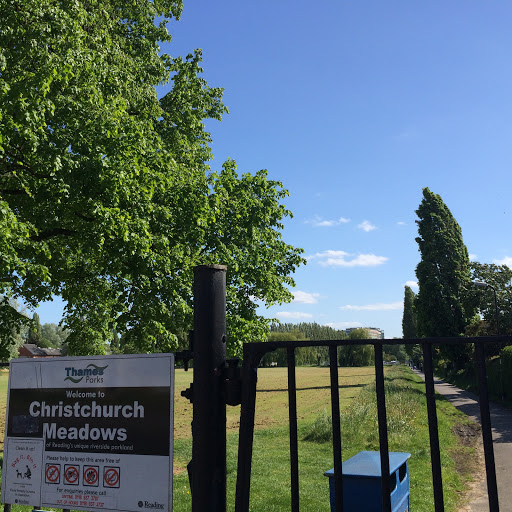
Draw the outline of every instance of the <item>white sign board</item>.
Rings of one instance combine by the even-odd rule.
[[[11,361],[10,369],[2,485],[2,503],[82,510],[96,509],[135,512],[172,510],[172,466],[174,375],[174,357],[171,353],[150,355],[37,359],[17,359]]]

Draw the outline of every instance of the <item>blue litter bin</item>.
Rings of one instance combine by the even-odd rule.
[[[382,512],[381,472],[380,452],[362,451],[342,464],[342,474],[344,512]],[[410,493],[408,461],[411,453],[389,452],[391,504],[391,512],[409,512]],[[325,473],[329,478],[331,512],[336,512],[334,494],[334,468]]]

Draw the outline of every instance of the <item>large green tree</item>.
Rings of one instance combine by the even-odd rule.
[[[417,337],[417,324],[415,302],[416,297],[410,286],[405,285],[404,290],[404,306],[402,324],[403,338],[408,339],[413,339]]]
[[[54,323],[46,323],[41,326],[41,334],[39,344],[40,347],[47,348],[62,348],[66,341],[68,334],[65,330],[61,327]]]
[[[281,240],[282,220],[291,215],[281,202],[287,193],[279,182],[269,180],[265,171],[238,176],[234,161],[227,161],[219,172],[212,172],[207,162],[211,159],[210,136],[204,125],[204,119],[220,119],[227,110],[222,102],[222,89],[209,87],[201,75],[201,52],[197,50],[184,58],[160,54],[159,43],[172,40],[166,28],[170,18],[180,18],[181,0],[105,0],[65,2],[46,0],[0,0],[0,293],[23,299],[31,307],[58,294],[67,302],[64,323],[70,333],[67,342],[72,354],[104,353],[114,328],[121,333],[127,344],[141,352],[166,351],[177,348],[179,334],[191,326],[193,266],[218,262],[228,265],[228,323],[231,353],[237,352],[244,340],[265,338],[265,321],[256,314],[256,299],[268,305],[290,300],[291,273],[304,262],[300,251]],[[170,82],[170,91],[159,100],[154,87]]]
[[[339,358],[340,366],[367,366],[374,363],[374,347],[371,345],[349,345],[340,347],[340,353]],[[370,339],[368,328],[358,328],[351,331],[349,335],[349,339]]]
[[[481,287],[473,286],[468,291],[470,298],[484,319],[482,323],[476,322],[478,329],[477,333],[481,335],[497,335],[496,312],[499,316],[499,328],[500,334],[512,334],[512,270],[507,265],[487,264],[476,262],[470,262],[472,280],[482,282],[489,285],[486,289]],[[496,305],[495,302],[494,290],[496,293]]]
[[[421,260],[416,268],[419,290],[416,300],[417,324],[418,335],[426,337],[445,337],[461,335],[473,316],[474,310],[466,299],[471,280],[468,252],[463,240],[461,228],[440,196],[424,187],[422,200],[416,213],[418,217],[418,235],[416,239],[421,255]],[[469,356],[464,346],[447,345],[440,348],[440,358],[445,360],[448,371],[465,366]]]

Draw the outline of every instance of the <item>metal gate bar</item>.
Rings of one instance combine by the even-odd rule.
[[[444,501],[442,481],[442,473],[441,466],[437,416],[433,369],[432,348],[431,344],[425,343],[423,346],[424,368],[428,420],[429,430],[430,444],[434,499],[435,512],[444,512]]]
[[[341,426],[340,421],[339,384],[337,354],[337,346],[329,346],[331,398],[331,409],[333,440],[334,477],[335,503],[336,511],[344,512],[343,505],[342,465]]]
[[[480,411],[484,449],[489,506],[490,512],[499,512],[499,505],[495,466],[489,405],[486,368],[485,361],[485,353],[483,343],[479,342],[475,342],[475,353],[476,357],[479,388],[479,395]]]
[[[257,379],[257,366],[259,363],[259,358],[254,358],[251,354],[247,353],[244,357],[242,371],[242,396],[240,422],[238,454],[238,462],[235,507],[235,512],[244,512],[249,511],[250,485],[254,430],[254,424],[256,397]]]
[[[387,431],[387,421],[385,397],[384,377],[383,356],[383,347],[380,343],[374,345],[376,385],[377,405],[381,467],[381,474],[382,508],[383,512],[391,512],[390,481],[388,477],[390,473],[389,458],[389,451]]]
[[[297,413],[296,390],[295,357],[295,348],[290,346],[287,349],[288,377],[289,420],[290,452],[291,484],[291,508],[292,512],[299,512],[299,481],[298,458]]]

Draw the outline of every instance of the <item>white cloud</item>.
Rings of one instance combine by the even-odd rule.
[[[405,286],[409,286],[411,288],[419,288],[419,286],[417,282],[412,280],[408,280],[407,282],[406,280]]]
[[[351,220],[343,217],[339,217],[338,219],[328,220],[317,215],[312,219],[305,222],[311,224],[316,227],[331,227],[343,224],[351,222],[349,221]]]
[[[358,322],[329,322],[331,323],[322,324],[335,329],[344,329],[354,327],[362,327],[363,325],[362,323]]]
[[[399,221],[398,220],[397,225],[401,226],[405,226],[406,224],[407,223],[403,221]]]
[[[320,294],[316,293],[310,293],[297,290],[297,291],[292,292],[294,296],[292,303],[312,304],[316,304],[318,301],[319,296],[320,298]]]
[[[339,307],[341,310],[360,311],[381,311],[400,310],[403,306],[403,301],[391,303],[381,303],[366,305],[347,305]]]
[[[357,226],[360,229],[364,230],[365,232],[369,232],[373,230],[377,229],[377,227],[366,220],[365,220]]]
[[[476,254],[471,253],[470,252],[468,256],[470,261],[476,261],[478,257]]]
[[[508,256],[507,256],[500,260],[496,260],[498,259],[493,260],[494,263],[500,265],[506,265],[510,268],[512,268],[512,257]]]
[[[294,319],[298,320],[303,319],[309,319],[313,318],[313,315],[308,313],[296,312],[292,312],[280,311],[282,312],[277,312],[275,316],[280,319]]]
[[[374,255],[375,254],[362,254],[356,255],[348,253],[344,251],[327,250],[321,253],[317,253],[307,258],[309,260],[318,259],[321,266],[331,266],[354,267],[358,266],[369,267],[379,266],[389,260],[387,257]]]

